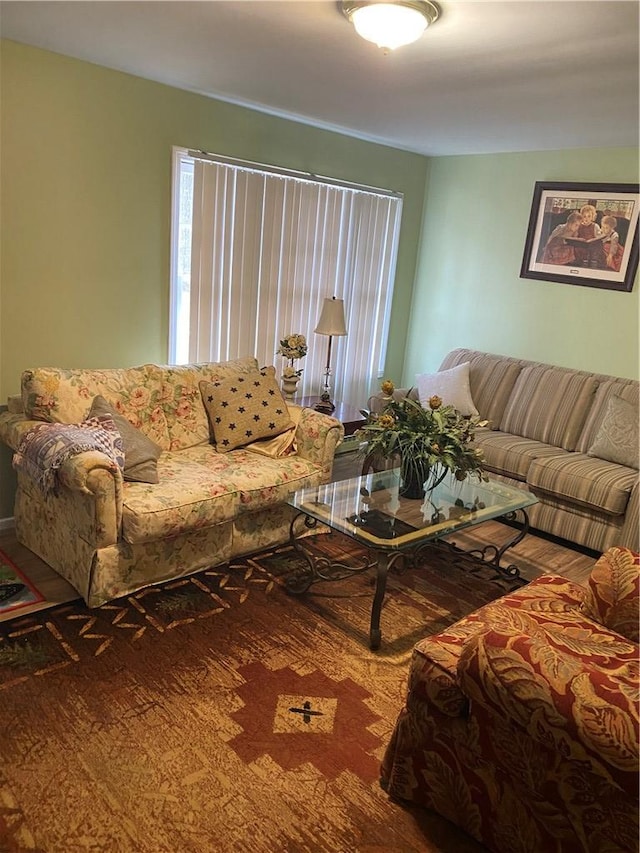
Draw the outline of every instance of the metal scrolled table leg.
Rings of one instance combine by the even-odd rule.
[[[286,579],[285,586],[287,592],[298,595],[304,593],[314,584],[318,582],[329,582],[342,580],[369,570],[376,566],[376,561],[370,559],[357,566],[347,564],[313,553],[303,546],[304,539],[296,538],[294,530],[296,521],[303,516],[306,528],[312,529],[317,525],[317,521],[302,511],[293,518],[290,527],[290,544],[306,563],[305,567]]]
[[[522,527],[510,540],[500,547],[490,544],[478,549],[471,549],[465,553],[491,566],[502,576],[509,579],[521,579],[520,570],[513,563],[506,566],[501,565],[502,558],[507,551],[522,541],[529,531],[529,520],[527,512],[522,508],[505,514],[502,518],[511,521],[516,520],[517,514],[521,513],[523,518]]]
[[[316,567],[314,558],[304,549],[299,544],[298,539],[294,532],[295,525],[299,518],[304,518],[304,526],[312,530],[317,524],[316,520],[303,512],[298,512],[291,521],[289,531],[289,543],[294,549],[305,561],[307,565],[306,569],[286,578],[285,583],[285,587],[287,591],[293,594],[302,594],[308,590],[314,581],[316,574]]]
[[[370,621],[369,643],[371,651],[380,649],[382,635],[380,627],[380,618],[386,590],[388,572],[398,559],[402,558],[403,555],[399,552],[377,551],[376,576],[376,587],[372,607]]]

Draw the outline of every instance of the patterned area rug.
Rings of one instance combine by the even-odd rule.
[[[7,554],[0,550],[0,613],[12,611],[43,601],[43,596],[36,588],[14,564]]]
[[[473,575],[435,558],[421,566],[390,577],[383,614],[383,645],[377,653],[369,651],[367,639],[373,584],[369,574],[315,587],[301,598],[287,595],[282,580],[299,559],[286,548],[144,591],[92,611],[76,602],[0,625],[0,847],[10,851],[160,853],[325,853],[419,853],[442,851],[474,853],[483,849],[437,815],[392,803],[377,784],[379,763],[404,697],[411,650],[417,639],[437,631],[505,591],[488,569]],[[335,534],[315,537],[314,547],[345,560],[360,560],[363,554],[345,538]]]

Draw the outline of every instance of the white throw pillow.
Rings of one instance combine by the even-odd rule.
[[[420,374],[416,376],[419,399],[423,407],[427,408],[429,399],[435,395],[441,398],[443,405],[450,405],[455,407],[462,415],[475,416],[479,414],[471,395],[469,380],[469,361],[455,367],[432,374]]]

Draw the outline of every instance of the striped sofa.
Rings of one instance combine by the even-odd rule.
[[[611,419],[612,403],[622,403],[638,424],[639,382],[467,349],[455,349],[444,358],[439,370],[446,370],[468,362],[470,393],[481,417],[490,423],[476,432],[476,442],[484,451],[487,472],[494,478],[533,492],[540,502],[528,510],[532,527],[598,552],[615,545],[639,550],[639,467],[637,446],[623,465],[602,456],[602,434],[605,423]],[[380,396],[369,401],[371,410],[380,410]],[[394,396],[406,394],[409,389],[396,389]],[[614,445],[619,438],[613,429],[610,438]]]

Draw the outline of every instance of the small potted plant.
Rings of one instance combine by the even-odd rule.
[[[408,498],[424,498],[425,491],[431,491],[450,473],[460,481],[474,475],[480,480],[488,480],[483,468],[483,451],[473,446],[476,427],[486,425],[487,421],[464,416],[451,405],[444,406],[438,396],[430,397],[427,408],[408,395],[398,400],[393,398],[394,385],[389,379],[381,384],[386,400],[385,408],[378,414],[364,411],[368,421],[357,433],[365,444],[363,451],[368,461],[385,463],[397,461],[401,467],[402,495]]]
[[[289,399],[293,398],[297,389],[297,385],[304,369],[301,368],[297,369],[294,366],[294,361],[303,358],[307,353],[308,348],[305,336],[301,334],[289,334],[280,341],[276,354],[281,355],[288,360],[288,364],[284,368],[282,374],[282,385],[285,398]]]

